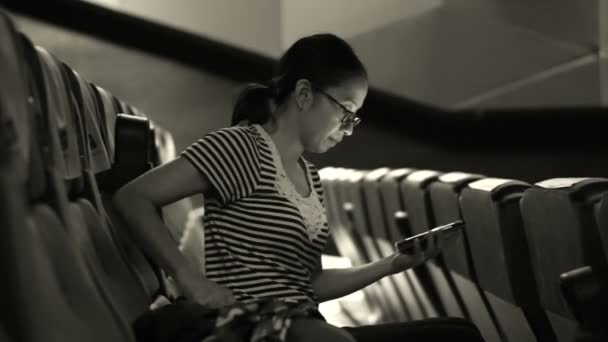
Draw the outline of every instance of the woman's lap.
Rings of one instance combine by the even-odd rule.
[[[439,341],[461,341],[482,342],[484,341],[477,327],[469,321],[459,318],[433,318],[429,319],[406,322],[390,323],[373,325],[356,327],[345,327],[344,330],[348,331],[355,339],[358,342],[377,341],[426,341],[430,342]]]
[[[292,342],[309,341],[322,342],[320,341],[343,342],[355,342],[355,340],[347,330],[334,326],[318,318],[303,318],[299,319],[294,319],[288,331],[286,341]]]

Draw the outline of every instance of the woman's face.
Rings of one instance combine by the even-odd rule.
[[[321,89],[316,89],[313,84],[307,89],[310,93],[310,100],[305,107],[306,109],[300,117],[300,137],[304,147],[305,151],[315,153],[323,153],[339,143],[346,135],[352,135],[354,127],[352,123],[343,123],[345,115],[348,111],[356,113],[362,106],[368,91],[368,83],[366,79],[362,78],[354,78],[344,82],[338,86]],[[347,110],[343,110],[342,106]]]

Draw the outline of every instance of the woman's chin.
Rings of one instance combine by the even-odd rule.
[[[327,151],[333,147],[333,145],[329,144],[324,144],[322,145],[318,145],[312,148],[306,150],[309,151],[307,152],[319,154],[327,152]]]
[[[322,143],[315,144],[306,149],[307,152],[312,153],[324,153],[331,149],[337,145],[337,142],[334,140],[328,139],[321,142]]]

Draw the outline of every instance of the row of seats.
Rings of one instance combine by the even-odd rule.
[[[551,179],[532,185],[521,181],[493,178],[459,172],[444,173],[432,170],[396,169],[383,168],[367,171],[325,167],[320,174],[326,190],[328,213],[338,251],[356,264],[369,262],[394,253],[393,242],[457,220],[463,220],[466,228],[445,244],[440,255],[433,260],[402,274],[390,277],[366,289],[369,299],[386,309],[386,320],[403,320],[447,316],[469,318],[476,324],[487,341],[575,341],[582,330],[599,331],[604,329],[601,314],[605,310],[608,286],[608,178],[575,178]]]
[[[15,28],[9,16],[0,11],[0,72],[2,79],[0,90],[0,220],[2,224],[0,240],[0,270],[5,276],[0,283],[2,297],[0,323],[0,339],[29,342],[40,341],[134,341],[131,324],[160,295],[167,295],[164,275],[133,242],[121,219],[112,208],[111,198],[116,189],[152,167],[176,157],[171,134],[150,121],[141,111],[87,80],[42,47],[35,45]],[[186,200],[163,210],[169,225],[179,225],[186,221],[191,207]]]

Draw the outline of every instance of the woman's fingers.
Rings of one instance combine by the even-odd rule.
[[[427,242],[427,247],[425,251],[425,259],[433,258],[437,256],[441,250],[443,243],[443,235],[441,231],[431,231],[427,237],[428,241]]]
[[[444,240],[443,233],[441,233],[437,235],[436,252],[435,256],[439,254],[441,251],[443,247],[443,242]]]
[[[436,243],[436,239],[437,233],[436,231],[430,230],[427,237],[427,244],[425,254],[428,255],[432,254],[433,250],[434,251]]]
[[[418,239],[414,239],[413,246],[413,257],[415,257],[423,253],[420,240]]]

